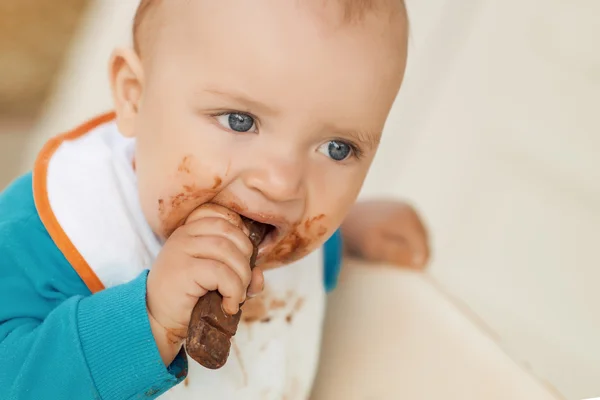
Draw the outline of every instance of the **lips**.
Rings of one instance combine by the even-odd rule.
[[[245,210],[240,210],[238,206],[228,207],[228,208],[237,213],[242,217],[271,227],[271,229],[286,231],[290,227],[290,223],[284,219],[279,217],[262,213],[255,213]]]
[[[240,215],[245,224],[248,228],[250,232],[250,239],[256,249],[256,252],[254,256],[258,258],[276,244],[281,235],[281,230],[275,225],[263,222],[250,218],[243,214]],[[254,224],[254,230],[252,227]]]
[[[246,210],[239,209],[239,207],[234,206],[229,208],[239,214],[243,218],[265,225],[266,225],[266,233],[258,248],[258,258],[260,259],[262,255],[269,252],[277,243],[280,240],[293,229],[293,224],[283,218],[276,216],[263,213],[257,213]]]

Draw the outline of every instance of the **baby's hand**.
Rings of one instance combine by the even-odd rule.
[[[254,248],[248,237],[248,231],[238,215],[223,207],[210,204],[201,207],[193,213],[186,223],[175,231],[166,242],[148,276],[147,283],[147,306],[152,331],[165,365],[170,365],[180,350],[187,336],[187,331],[192,311],[199,298],[210,291],[218,290],[223,297],[223,310],[232,315],[236,314],[240,305],[246,298],[247,293],[252,296],[262,291],[263,279],[262,272],[258,269],[250,270],[249,262]]]
[[[394,201],[370,201],[357,203],[353,208],[342,226],[342,231],[346,245],[349,251],[371,261],[378,261],[416,268],[424,268],[429,258],[429,248],[427,231],[417,213],[412,207],[405,203]]]

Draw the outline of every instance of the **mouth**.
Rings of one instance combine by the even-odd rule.
[[[243,221],[250,231],[249,237],[256,250],[255,256],[259,259],[265,254],[267,254],[275,245],[281,237],[284,231],[285,223],[279,223],[272,218],[260,215],[251,215],[244,213],[239,213]]]
[[[256,250],[267,235],[275,227],[272,225],[263,223],[241,216],[242,221],[247,228],[249,232],[248,237]]]

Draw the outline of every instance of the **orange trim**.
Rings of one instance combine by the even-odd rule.
[[[39,154],[34,166],[33,173],[33,191],[35,204],[40,218],[52,239],[92,293],[98,292],[104,289],[104,286],[98,277],[75,247],[62,228],[52,210],[50,204],[47,189],[47,182],[48,166],[51,159],[55,152],[64,141],[74,140],[84,135],[100,125],[114,120],[116,116],[114,112],[109,112],[93,119],[73,130],[64,134],[54,137],[47,142]]]

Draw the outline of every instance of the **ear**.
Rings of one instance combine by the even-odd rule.
[[[135,134],[135,121],[137,116],[141,101],[143,89],[143,70],[140,58],[133,49],[123,48],[115,50],[111,57],[109,68],[109,76],[117,119],[118,128],[123,135],[127,137],[133,137]]]

